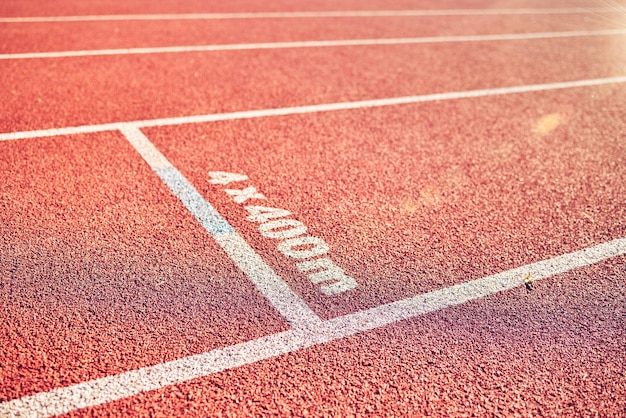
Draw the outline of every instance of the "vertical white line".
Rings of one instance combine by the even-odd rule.
[[[293,327],[298,329],[319,327],[322,321],[261,258],[220,214],[166,158],[137,127],[129,125],[120,125],[119,129],[159,177],[209,233],[226,253],[254,284],[257,288],[289,323]]]

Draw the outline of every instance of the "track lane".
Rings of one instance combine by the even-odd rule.
[[[388,10],[391,6],[387,0],[368,0],[364,1],[348,0],[319,0],[308,3],[297,3],[287,0],[278,0],[260,3],[254,0],[240,0],[225,2],[207,2],[195,0],[166,0],[158,2],[147,0],[138,0],[122,3],[112,3],[105,0],[94,0],[87,2],[76,2],[69,0],[56,0],[43,3],[24,2],[19,0],[7,0],[0,4],[0,16],[43,16],[76,15],[137,14],[154,13],[240,12],[324,11],[343,10]],[[395,0],[392,7],[397,10],[412,9],[445,9],[474,8],[483,9],[494,8],[493,2],[488,0],[473,0],[470,4],[456,0],[442,0],[434,4],[427,0]],[[510,0],[501,6],[509,8],[547,8],[598,7],[597,2],[592,2],[590,7],[590,0],[552,0],[548,3],[540,0]],[[610,0],[600,6],[624,5],[624,0]]]
[[[6,116],[0,123],[0,130],[7,132],[179,116],[326,103],[476,89],[602,77],[626,74],[626,55],[623,48],[624,36],[440,44],[372,46],[199,53],[163,54],[150,56],[96,57],[0,62],[2,100],[0,110]],[[121,103],[120,97],[129,98]]]
[[[0,53],[59,51],[187,45],[274,42],[321,40],[389,38],[545,32],[615,29],[626,27],[626,18],[623,13],[590,13],[582,14],[542,15],[388,17],[273,19],[251,19],[144,21],[25,23],[0,23]]]
[[[321,346],[181,385],[166,388],[85,411],[77,411],[72,415],[125,414],[202,415],[224,411],[238,414],[265,413],[342,413],[391,412],[415,413],[423,411],[448,415],[465,411],[469,413],[524,413],[528,411],[546,414],[592,414],[597,412],[609,415],[623,410],[623,389],[624,349],[623,298],[624,258],[620,257],[548,280],[539,284],[534,292],[525,293],[523,288],[431,315]],[[408,118],[427,133],[436,132],[442,135],[436,139],[454,137],[454,144],[463,144],[461,136],[464,131],[471,140],[475,139],[470,129],[478,127],[477,132],[506,136],[502,144],[492,142],[489,138],[477,142],[496,154],[493,162],[498,170],[506,170],[509,160],[523,165],[502,176],[521,174],[523,179],[537,178],[533,175],[550,172],[542,164],[554,163],[554,170],[564,175],[555,180],[556,184],[568,186],[565,191],[550,190],[558,199],[568,200],[577,189],[584,193],[565,206],[566,215],[554,215],[541,219],[549,224],[547,232],[555,228],[560,232],[575,229],[565,247],[575,248],[620,235],[623,228],[623,205],[618,198],[624,195],[618,181],[623,165],[622,116],[623,102],[613,99],[624,97],[622,86],[605,86],[584,91],[594,91],[591,95],[542,93],[529,104],[515,99],[488,99],[480,103],[497,103],[496,110],[513,109],[521,113],[511,122],[493,116],[496,125],[488,129],[480,128],[480,118],[490,116],[489,109],[479,106],[484,112],[477,117],[472,111],[456,105],[436,104],[445,117],[426,120],[432,125],[424,126],[420,118]],[[76,72],[86,61],[70,65],[54,63],[38,66],[36,70],[26,69],[26,74],[20,74],[23,69],[18,65],[4,67],[3,73],[16,72],[8,77],[10,89],[3,89],[3,100],[13,94],[29,100],[21,108],[17,106],[0,109],[3,115],[12,115],[2,123],[12,130],[37,129],[58,122],[61,127],[66,123],[84,120],[90,111],[95,112],[93,121],[128,116],[144,119],[162,115],[181,116],[178,111],[198,110],[201,114],[227,108],[226,100],[237,98],[231,109],[238,110],[247,102],[238,94],[251,95],[254,105],[283,107],[287,103],[301,104],[307,100],[338,100],[340,89],[347,86],[349,97],[369,97],[373,93],[394,91],[392,83],[403,77],[399,76],[386,84],[375,73],[380,67],[374,67],[358,82],[353,81],[362,76],[357,67],[349,70],[352,80],[339,81],[333,78],[343,68],[339,66],[326,69],[322,75],[296,69],[297,77],[281,91],[281,83],[292,75],[291,70],[305,60],[294,55],[281,62],[288,65],[269,73],[273,90],[263,97],[254,96],[260,87],[267,85],[266,74],[258,74],[252,81],[245,78],[259,68],[247,69],[236,81],[245,80],[244,86],[217,87],[211,84],[215,79],[200,83],[184,76],[190,68],[183,66],[171,71],[164,68],[171,63],[154,60],[130,60],[124,65],[112,63],[119,72],[109,71],[111,63],[103,60],[96,62],[80,76],[71,75],[68,85],[63,85],[66,72]],[[35,342],[39,345],[33,358],[20,357],[20,347],[8,353],[17,362],[28,366],[28,376],[22,389],[25,394],[71,383],[185,355],[205,349],[255,337],[257,329],[243,326],[250,318],[244,314],[248,298],[256,300],[257,294],[246,290],[236,308],[231,310],[222,302],[216,303],[230,322],[226,322],[215,312],[217,328],[221,334],[217,336],[203,324],[198,326],[205,337],[181,333],[177,321],[169,317],[154,334],[150,334],[153,324],[140,324],[135,330],[141,336],[117,353],[106,352],[106,359],[98,359],[89,348],[78,365],[76,358],[69,360],[53,348],[53,359],[42,350],[47,347],[42,330],[33,331],[39,322],[29,316],[33,309],[15,309],[15,315],[29,327],[21,338],[37,332]],[[316,154],[319,136],[329,144],[339,136],[349,135],[353,141],[344,143],[347,150],[363,143],[356,137],[366,131],[366,139],[402,137],[402,122],[390,130],[371,128],[373,122],[385,126],[390,119],[393,124],[400,121],[388,117],[388,112],[357,111],[367,121],[350,124],[340,115],[279,118],[274,122],[258,121],[232,122],[186,127],[146,130],[150,136],[173,148],[171,142],[183,139],[188,142],[207,134],[231,138],[232,133],[241,133],[246,139],[239,150],[253,150],[247,156],[261,164],[267,163],[263,151],[275,151],[273,158],[284,157],[289,161],[281,169],[293,163],[290,150],[295,145],[288,140],[285,147],[276,147],[278,136],[268,139],[262,134],[279,130],[305,138],[311,146],[305,152]],[[619,41],[615,41],[614,46],[609,47],[610,58],[598,58],[606,43],[583,46],[587,53],[577,56],[570,45],[558,44],[559,51],[535,55],[535,50],[526,47],[514,52],[529,55],[527,60],[517,57],[509,65],[522,65],[516,71],[504,64],[505,74],[498,76],[503,60],[491,63],[484,59],[478,68],[481,77],[494,75],[497,82],[507,83],[530,82],[521,73],[531,59],[546,60],[555,67],[545,77],[559,76],[553,81],[560,81],[569,76],[568,62],[575,76],[599,74],[604,71],[600,76],[624,74]],[[104,259],[81,264],[80,257],[86,254],[93,258],[93,252],[100,254],[93,246],[92,235],[79,234],[72,236],[62,229],[54,232],[53,244],[61,243],[62,258],[54,249],[42,251],[41,258],[27,261],[46,272],[45,262],[53,259],[61,264],[67,260],[67,269],[89,267],[85,275],[105,273],[111,260],[123,264],[130,259],[126,247],[118,257],[104,254],[111,249],[111,242],[104,240],[103,249]],[[48,197],[35,196],[32,200],[40,206],[50,206],[64,217],[43,218],[53,225],[63,218],[68,228],[79,224],[78,230],[85,225],[66,213],[68,208],[77,209],[81,219],[89,219],[89,206],[73,205],[77,198],[74,194],[67,200],[57,201],[60,180],[46,178],[41,183],[50,182],[51,190],[28,181],[20,183],[26,187],[15,187],[15,198],[9,205],[21,198],[21,189],[39,191]],[[460,179],[453,170],[452,175],[443,169],[446,158],[433,158],[435,168],[427,179],[432,181],[426,191],[426,200],[435,202],[433,212],[449,198],[458,202],[462,192],[445,190]],[[168,89],[166,98],[154,91],[144,96],[135,97],[129,113],[125,112],[127,93],[140,94],[139,78],[154,70],[153,80],[170,76],[191,82],[177,89]],[[119,145],[119,137],[113,133],[80,136],[76,169],[92,168],[92,144],[103,138],[113,138],[111,146]],[[212,261],[224,266],[202,266],[219,277],[234,278],[234,287],[249,289],[248,281],[227,262],[218,257]],[[111,3],[101,4],[97,2],[69,5],[65,2],[50,3],[58,9],[49,12],[86,13],[111,11]],[[94,346],[111,343],[105,339],[114,334],[102,331],[99,321],[115,320],[117,314],[124,316],[129,307],[122,307],[119,312],[105,315],[84,327],[95,329]],[[262,329],[273,333],[285,328],[281,321],[273,322],[276,314],[261,300],[262,316],[252,320],[270,326]],[[519,128],[514,121],[522,121],[520,131],[541,136],[543,143],[517,142],[504,134],[512,126]],[[119,207],[111,211],[113,230],[121,235],[127,226],[115,223],[136,223],[136,216],[129,220],[127,207]],[[116,182],[102,174],[96,177],[100,183],[94,185],[91,179],[83,178],[85,186],[78,190],[94,189],[105,195],[104,202],[116,198],[101,191]],[[67,300],[76,300],[74,293],[83,285],[66,288],[62,282],[48,294],[42,289],[44,303],[38,299],[33,306],[46,303],[59,294],[71,293]],[[180,239],[183,243],[175,250],[180,252],[190,245],[189,253],[193,254],[202,240],[191,232],[185,232]],[[159,190],[145,199],[154,198],[159,205],[160,196],[170,196],[168,207],[181,207],[157,181],[145,188]],[[77,137],[65,137],[63,147],[41,145],[43,149],[74,156],[72,148]],[[549,242],[530,242],[530,249],[555,249],[554,253],[567,249],[560,246],[563,242],[550,237]],[[477,80],[478,75],[460,71],[459,87],[465,82],[491,87],[489,79]],[[151,273],[162,273],[162,261],[157,253],[149,253],[147,264]],[[471,50],[486,55],[505,53],[513,57],[514,47],[494,49],[490,46]],[[406,149],[390,149],[380,150],[370,147],[365,150],[388,160],[393,153],[402,154]],[[147,226],[142,244],[157,241],[157,248],[164,237]],[[600,199],[602,207],[589,213],[582,200],[587,195]],[[178,234],[194,222],[183,210],[178,215],[188,220],[176,223],[173,233]],[[67,332],[62,319],[58,324],[46,324],[42,329],[65,336]],[[534,198],[547,179],[542,177],[523,191]],[[163,343],[159,338],[166,334],[174,337],[162,351],[146,353],[152,347]],[[55,310],[52,317],[68,317],[84,324],[66,307]],[[535,206],[533,201],[518,203],[545,216],[541,208],[548,208],[550,201]],[[45,225],[36,223],[19,232],[37,231],[44,236],[48,231]],[[115,12],[132,12],[137,6],[126,3],[112,6]],[[585,209],[576,215],[573,224],[561,224],[571,209]],[[236,10],[250,6],[246,1],[213,7]],[[30,6],[9,1],[0,6],[12,8],[11,14]],[[432,48],[424,52],[422,64],[434,57],[436,61],[442,57]],[[456,84],[443,77],[435,80],[435,87],[445,89]],[[401,86],[427,90],[427,79],[420,85],[414,79]],[[167,273],[180,277],[190,269],[173,266]],[[250,143],[259,139],[269,148],[255,152]],[[400,70],[407,70],[421,76],[429,74],[425,69],[421,72],[410,66],[399,66]],[[174,9],[174,5],[167,3],[151,4],[147,8]],[[576,232],[579,226],[587,227],[594,222],[589,236]],[[97,66],[104,70],[91,80],[86,75]],[[34,141],[35,147],[39,144],[57,144],[58,138]],[[461,155],[453,152],[449,159],[465,158],[473,162],[474,155]],[[354,56],[343,51],[338,54],[346,62],[355,61]],[[497,201],[501,211],[519,204],[514,203]],[[39,80],[48,70],[52,71],[46,80],[33,87],[32,80]],[[63,95],[40,107],[37,99],[46,100],[56,94]],[[216,59],[203,61],[196,68],[203,68],[207,62],[217,67],[221,63]],[[439,72],[446,68],[440,59],[430,70]],[[143,68],[143,73],[135,74],[130,80],[122,78],[138,69],[130,64]],[[546,161],[538,162],[531,158],[545,150]],[[335,7],[338,3],[317,2],[314,7]],[[279,196],[285,201],[304,192],[296,187],[292,196]],[[27,259],[31,247],[19,252],[20,261]],[[173,290],[166,295],[190,304]],[[423,114],[432,104],[412,106]],[[183,3],[181,7],[196,11],[198,4]],[[402,207],[406,213],[416,210],[412,202]],[[309,228],[321,231],[314,215]],[[45,164],[33,168],[42,179]],[[80,173],[75,175],[59,174],[62,179],[81,178]],[[436,146],[429,151],[449,152],[448,147]],[[293,3],[275,3],[273,7],[295,7]],[[535,252],[519,255],[520,260],[539,255]],[[333,130],[321,122],[339,121]],[[322,376],[321,382],[311,383],[310,375]],[[217,94],[202,97],[202,92],[218,89]],[[532,67],[531,78],[538,74],[543,77],[538,67]],[[184,92],[185,97],[177,102],[171,96]],[[67,349],[67,353],[73,354],[82,341]],[[22,382],[17,378],[9,384],[12,390]],[[304,122],[305,128],[292,127],[293,121]],[[544,233],[537,223],[532,222],[531,229]],[[209,246],[210,253],[220,255],[219,248]],[[171,84],[161,82],[160,87],[171,88],[175,83],[172,78]],[[157,304],[153,309],[167,312],[168,308]],[[402,2],[401,7],[415,6],[417,2]],[[378,55],[379,61],[390,62],[387,55]],[[314,57],[317,63],[324,63],[321,53]],[[459,132],[452,125],[442,129],[436,125],[454,123]],[[595,116],[600,113],[602,126],[597,126]],[[107,145],[102,155],[115,153]],[[484,202],[479,210],[488,210],[490,202]],[[562,151],[565,162],[557,158],[556,151]],[[272,189],[270,182],[263,180],[263,188]],[[381,2],[362,2],[364,8]],[[136,178],[117,180],[133,184]],[[48,4],[38,10],[34,13],[45,13]],[[103,97],[91,89],[104,89]],[[476,266],[470,266],[471,274],[478,274]],[[151,346],[141,345],[154,336]],[[457,50],[447,49],[448,54],[459,55]],[[22,212],[41,213],[29,207]],[[40,377],[52,370],[51,375],[37,382]],[[308,85],[307,78],[314,78],[314,86]],[[140,169],[136,171],[143,180],[145,172]],[[206,172],[200,181],[206,188]],[[338,190],[341,184],[331,184],[331,189]],[[124,291],[132,292],[126,284],[121,284]],[[457,63],[452,66],[453,71],[463,67]],[[80,306],[79,315],[89,316]],[[225,101],[218,96],[230,92]],[[116,108],[112,112],[102,111],[106,107]],[[187,156],[182,156],[183,166],[188,163]],[[69,336],[70,343],[79,340],[74,336]],[[82,360],[95,362],[85,367]],[[473,228],[474,224],[463,224],[463,228]],[[231,161],[238,161],[245,158],[239,155]],[[448,230],[449,225],[442,225],[440,231]],[[254,169],[261,173],[264,169],[257,165]],[[575,185],[575,180],[580,180],[584,187]],[[446,7],[448,3],[439,3],[436,7]],[[389,72],[381,72],[380,77],[389,76]],[[233,289],[223,290],[229,297]],[[27,236],[23,242],[32,241],[32,236]],[[19,156],[30,155],[26,152],[18,152]],[[50,242],[46,241],[41,246],[45,249]],[[478,62],[465,59],[469,65]],[[554,96],[562,97],[564,101],[555,100]],[[10,218],[3,226],[12,225]],[[227,316],[236,311],[234,319]],[[147,170],[149,179],[156,180]],[[128,159],[136,162],[137,155]],[[324,77],[331,81],[327,87]],[[232,202],[224,201],[224,208]],[[496,299],[496,306],[488,305]],[[457,109],[462,115],[453,115]],[[561,292],[561,283],[567,289]],[[538,360],[538,351],[544,355]],[[329,161],[337,157],[330,154]],[[148,105],[141,100],[151,100]],[[53,118],[46,114],[53,111]],[[453,223],[460,219],[453,216]],[[166,255],[174,254],[165,249]],[[356,178],[361,170],[355,170]],[[373,172],[381,167],[372,167]]]
[[[292,330],[229,347],[118,375],[99,379],[23,398],[0,405],[0,410],[5,412],[18,411],[24,416],[46,416],[62,414],[78,409],[93,407],[170,385],[174,385],[271,358],[284,354],[340,339],[415,317],[468,302],[466,289],[476,289],[477,283],[498,282],[497,288],[490,288],[479,297],[484,297],[520,287],[524,283],[510,271],[459,286],[435,293],[452,295],[456,292],[461,291],[461,299],[454,297],[445,302],[432,294],[420,296],[411,313],[406,311],[399,318],[388,317],[388,304],[366,312],[368,317],[376,310],[378,317],[365,319],[362,312],[329,321],[317,330]],[[543,279],[624,255],[626,251],[626,240],[622,239],[534,264],[528,268],[536,269],[537,279]],[[434,300],[438,298],[443,305]]]
[[[337,316],[498,272],[614,239],[626,237],[623,179],[626,154],[623,144],[625,126],[620,116],[625,86],[613,85],[568,90],[307,115],[145,129],[146,135],[183,173],[297,292],[324,318]],[[209,184],[209,171],[223,171],[245,174],[250,180],[230,184],[235,190],[253,186],[268,199],[248,203],[285,209],[330,245],[329,257],[360,283],[357,290],[329,298],[276,249],[278,241],[262,237],[256,223],[245,220],[249,214],[224,191],[225,187]]]

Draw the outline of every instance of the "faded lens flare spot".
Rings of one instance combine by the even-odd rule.
[[[402,216],[411,216],[426,208],[434,208],[441,202],[441,192],[435,187],[430,185],[426,185],[419,191],[419,195],[414,197],[408,197],[400,202],[398,207],[399,211]]]
[[[447,186],[452,192],[456,192],[466,187],[469,183],[469,178],[461,168],[457,166],[453,166],[448,169],[445,174],[444,179]]]
[[[461,167],[455,165],[447,169],[441,176],[437,183],[424,185],[419,191],[419,195],[415,197],[409,197],[403,200],[399,206],[400,213],[404,216],[409,216],[414,214],[420,210],[426,208],[433,208],[445,202],[450,202],[459,198],[459,192],[469,185],[469,177],[465,173]]]
[[[440,199],[440,195],[439,191],[435,188],[430,186],[425,186],[420,192],[419,200],[420,204],[426,207],[431,207],[435,206],[439,203]]]
[[[414,214],[420,208],[420,204],[419,204],[415,201],[410,198],[406,200],[402,203],[401,210],[401,214],[405,216]]]
[[[546,135],[554,131],[557,127],[561,125],[562,121],[562,116],[558,113],[554,113],[543,116],[536,121],[533,130],[534,132],[542,136]]]
[[[516,149],[512,143],[508,142],[502,142],[497,147],[487,150],[487,153],[491,156],[498,158],[505,159],[509,158],[515,153]]]

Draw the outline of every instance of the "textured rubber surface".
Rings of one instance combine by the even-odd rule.
[[[626,261],[623,257],[544,281],[533,293],[521,288],[371,332],[184,384],[69,415],[75,416],[139,415],[172,416],[224,415],[229,416],[255,415],[306,416],[344,415],[425,416],[504,416],[508,415],[543,416],[621,416],[626,406],[625,347]]]
[[[357,0],[275,1],[8,1],[0,6],[0,416],[262,416],[269,415],[494,416],[622,416],[626,407],[626,34],[583,32],[626,28],[625,2],[569,1]],[[345,45],[195,52],[117,51],[107,56],[28,58],[6,54],[153,47],[402,38],[434,37],[436,41],[399,45]],[[1,18],[169,14],[192,13],[196,17],[181,19],[18,22]],[[225,15],[200,18],[198,13],[322,12],[327,11],[372,11],[367,17]],[[432,16],[376,16],[374,11],[439,10]],[[500,40],[454,39],[453,35],[502,35]],[[541,39],[509,39],[507,34],[539,34]],[[223,113],[210,122],[184,117]],[[72,127],[70,131],[32,131]],[[391,102],[358,102],[393,98]]]
[[[55,0],[47,2],[26,2],[18,0],[8,0],[2,2],[0,13],[5,16],[96,15],[139,13],[183,13],[206,12],[264,12],[338,10],[393,10],[414,9],[424,10],[433,9],[451,9],[466,8],[487,9],[499,6],[508,8],[583,7],[593,7],[598,5],[596,1],[580,0],[568,0],[550,1],[549,5],[540,0],[522,0],[498,1],[496,6],[492,0],[442,0],[434,4],[428,0],[398,0],[391,3],[387,0],[319,0],[303,3],[295,3],[289,0],[273,0],[269,2],[260,2],[256,0],[238,0],[226,2],[195,0],[167,0],[156,2],[149,0],[137,0],[121,3],[112,3],[107,0],[94,0],[78,2],[71,0]],[[619,3],[612,1],[609,5]]]
[[[273,42],[323,40],[392,38],[517,33],[548,32],[612,29],[622,28],[622,24],[616,13],[597,14],[565,14],[555,19],[554,15],[492,16],[449,16],[443,22],[440,16],[406,17],[345,17],[329,19],[266,19],[201,20],[129,21],[107,22],[70,22],[36,25],[32,23],[0,24],[0,53],[30,52],[36,44],[38,52],[114,48],[153,47],[161,46]]]
[[[542,40],[438,44],[416,46],[406,45],[393,46],[289,49],[281,50],[115,56],[56,59],[0,61],[0,70],[4,75],[0,83],[6,97],[0,104],[0,111],[7,115],[0,126],[1,131],[19,131],[168,117],[402,96],[595,78],[622,75],[626,60],[623,50],[626,35],[617,36]]]
[[[491,98],[295,116],[145,130],[163,152],[227,218],[264,257],[324,317],[340,315],[458,283],[626,236],[626,208],[624,204],[626,169],[626,125],[622,117],[626,87],[614,86]],[[247,203],[287,209],[315,235],[323,238],[332,247],[329,256],[360,283],[358,290],[329,300],[277,250],[276,242],[260,234],[256,223],[245,220],[249,214],[223,192],[224,187],[208,183],[210,170],[246,174],[251,180],[228,185],[240,189],[253,185],[268,198]]]
[[[7,400],[54,388],[194,354],[286,330],[286,323],[217,246],[206,232],[196,227],[195,222],[120,135],[108,133],[40,140],[0,143],[0,174],[2,186],[0,222],[2,326],[0,330],[2,375],[0,400]]]

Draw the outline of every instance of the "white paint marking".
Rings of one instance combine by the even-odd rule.
[[[272,219],[285,217],[291,215],[291,212],[284,209],[270,207],[260,206],[245,206],[245,209],[251,214],[246,219],[251,222],[255,222],[262,223],[266,222]]]
[[[224,185],[228,184],[232,182],[237,182],[244,181],[248,180],[248,176],[244,175],[226,172],[208,172],[210,178],[209,183],[216,185]]]
[[[112,123],[92,125],[86,125],[74,127],[56,128],[42,130],[8,133],[0,133],[0,140],[8,140],[47,137],[69,135],[84,134],[118,130],[122,129],[124,124],[118,122],[116,123]]]
[[[537,280],[549,277],[615,257],[626,254],[626,237],[547,260],[542,261],[469,282],[325,321],[316,329],[304,329],[287,331],[236,345],[117,375],[102,378],[25,397],[0,404],[0,416],[47,417],[103,404],[167,386],[181,383],[302,349],[335,340],[464,303],[523,285],[525,275],[530,272]]]
[[[331,249],[325,241],[318,237],[304,236],[305,237],[300,237],[288,239],[279,243],[277,247],[280,252],[289,258],[298,259],[305,259],[325,254]]]
[[[296,267],[302,272],[311,272],[306,276],[314,283],[319,284],[325,282],[332,282],[322,284],[321,289],[323,293],[330,296],[345,292],[356,288],[357,284],[354,278],[347,276],[342,269],[331,260],[325,257],[314,260],[301,262]]]
[[[306,233],[307,227],[302,222],[292,219],[277,219],[279,220],[267,221],[259,226],[259,230],[262,236],[273,239],[285,239],[297,237]]]
[[[508,15],[536,15],[569,14],[624,13],[625,7],[614,6],[616,7],[576,8],[530,8],[508,9],[455,9],[433,10],[386,10],[364,11],[325,11],[295,12],[207,13],[169,14],[140,14],[106,15],[56,16],[0,17],[0,23],[33,23],[58,22],[115,21],[160,20],[219,20],[242,19],[273,19],[306,18],[364,17],[457,16]]]
[[[619,256],[626,255],[626,238],[622,238],[546,260],[541,261],[475,280],[395,302],[328,321],[337,328],[346,327],[350,329],[357,327],[372,329],[420,315],[453,306],[525,285],[525,278],[529,273],[537,280],[545,279],[575,269],[591,265],[604,260]]]
[[[139,129],[133,126],[122,127],[118,127],[122,133],[135,149],[150,166],[155,171],[168,168],[174,168],[172,164],[167,159]]]
[[[234,262],[248,277],[279,312],[286,318],[290,325],[297,329],[313,329],[321,324],[322,320],[309,308],[307,304],[294,293],[289,287],[262,259],[239,234],[235,233],[220,235],[214,237],[217,242]]]
[[[243,203],[250,199],[257,199],[264,200],[267,198],[262,194],[257,192],[256,187],[250,186],[240,190],[236,189],[226,189],[225,192],[231,196],[233,196],[234,201],[239,204]]]
[[[453,92],[357,101],[313,105],[226,113],[146,120],[97,125],[88,125],[75,127],[6,133],[0,133],[0,141],[100,132],[133,127],[137,128],[171,126],[186,124],[203,123],[228,120],[234,120],[302,114],[369,108],[438,101],[483,97],[555,90],[580,87],[588,87],[622,83],[626,83],[626,76],[613,77],[550,83]]]
[[[214,238],[220,235],[233,233],[234,229],[217,211],[213,206],[208,203],[191,183],[190,183],[175,167],[154,170],[155,172],[163,182],[199,222]]]
[[[18,53],[0,54],[0,60],[41,59],[102,56],[173,53],[206,52],[229,51],[256,50],[285,49],[290,48],[307,48],[392,45],[439,43],[499,41],[545,39],[598,36],[626,35],[626,29],[608,29],[602,30],[505,34],[444,36],[434,37],[403,38],[371,39],[332,40],[286,42],[263,43],[206,45],[156,47],[65,51]]]
[[[263,206],[244,206],[250,215],[246,218],[252,222],[259,222],[259,233],[266,238],[281,240],[287,240],[278,244],[277,249],[289,258],[308,258],[329,252],[329,246],[320,238],[308,236],[302,237],[307,231],[307,227],[298,220],[283,218],[291,214],[288,210]],[[323,284],[320,288],[323,294],[330,296],[354,289],[357,285],[356,281],[347,275],[329,259],[325,259],[327,262],[321,261],[316,264],[311,264],[307,270],[315,270],[324,269],[325,271],[310,273],[307,277],[317,284],[323,281],[333,280],[333,284]],[[263,195],[259,194],[254,187],[250,186],[242,190],[224,190],[230,195],[235,196],[235,201],[241,204],[250,197],[265,199]],[[222,172],[209,172],[210,182],[217,181],[229,183],[233,179],[249,179],[246,175]]]
[[[227,254],[277,310],[294,328],[303,328],[317,325],[322,321],[254,251],[235,231],[233,227],[224,219],[214,207],[210,205],[188,180],[168,161],[138,128],[129,126],[121,126],[120,129],[131,144],[147,162],[161,179],[200,223],[211,235]]]

